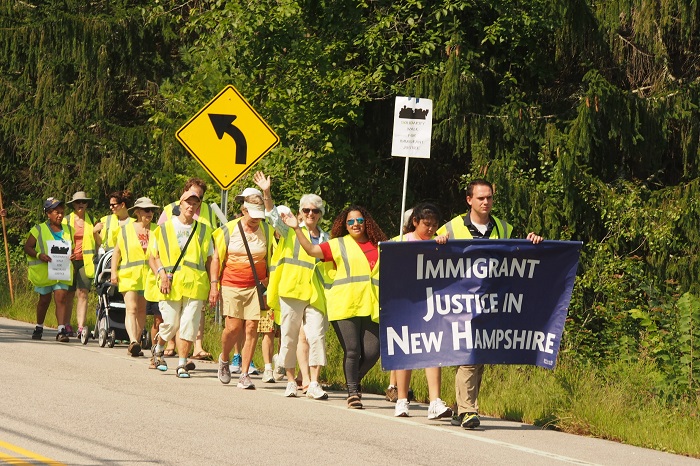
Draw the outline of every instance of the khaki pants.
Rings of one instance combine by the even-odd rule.
[[[455,377],[456,400],[458,407],[458,415],[465,413],[474,412],[478,413],[478,397],[484,369],[484,365],[463,365],[458,367]]]

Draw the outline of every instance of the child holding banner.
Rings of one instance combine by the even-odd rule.
[[[379,313],[376,288],[377,280],[378,243],[387,239],[385,234],[364,207],[353,205],[345,208],[336,218],[331,229],[331,241],[319,244],[312,244],[299,226],[297,218],[292,215],[284,215],[283,220],[289,227],[294,229],[298,241],[307,254],[335,266],[335,276],[325,293],[327,315],[337,334],[344,353],[344,360],[343,364],[348,392],[347,404],[348,408],[359,409],[363,407],[361,400],[360,383],[362,379],[378,360],[380,355],[378,317]]]
[[[457,216],[438,230],[437,234],[448,234],[451,239],[507,239],[511,237],[512,226],[505,221],[491,215],[493,204],[493,187],[491,183],[483,179],[478,179],[473,181],[468,185],[466,193],[466,201],[470,208],[469,212],[465,215]],[[452,424],[467,429],[473,429],[481,425],[478,413],[478,398],[484,367],[483,363],[476,365],[463,365],[458,367],[455,379],[456,399],[458,410],[453,417]],[[527,237],[534,245],[543,241],[542,237],[530,232]]]
[[[418,203],[410,212],[410,216],[404,227],[403,241],[435,240],[439,244],[446,244],[449,235],[445,234],[439,236],[435,236],[441,216],[437,207],[429,203]],[[424,368],[428,384],[430,404],[428,411],[428,419],[440,419],[452,416],[452,410],[440,399],[441,373],[440,367]],[[396,382],[397,397],[394,416],[399,417],[407,417],[409,413],[409,387],[412,370],[394,370],[391,375],[395,376]],[[400,241],[401,237],[397,236],[391,241]]]

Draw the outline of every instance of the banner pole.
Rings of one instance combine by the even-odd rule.
[[[11,302],[14,303],[14,295],[10,264],[8,242],[6,230],[5,217],[0,215],[0,221],[2,225],[4,244],[5,253],[7,268],[8,280],[9,288],[10,292]],[[3,210],[2,191],[0,188],[0,210]]]
[[[410,157],[405,157],[405,165],[403,185],[402,201],[400,215],[400,230],[399,234],[400,238],[400,241],[403,241],[403,231],[404,221],[403,219],[406,208],[407,179],[408,177],[409,161]]]

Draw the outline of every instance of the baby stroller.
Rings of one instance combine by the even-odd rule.
[[[96,310],[96,322],[94,331],[90,332],[85,329],[80,336],[81,343],[85,346],[90,338],[97,339],[100,347],[108,346],[112,348],[118,340],[129,342],[129,338],[125,325],[126,307],[123,296],[110,281],[111,275],[111,261],[114,250],[110,250],[100,257],[96,267],[94,282],[98,296],[98,302]],[[148,332],[144,329],[141,338],[141,346],[145,349],[150,348],[150,340]]]

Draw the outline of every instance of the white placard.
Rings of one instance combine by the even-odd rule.
[[[48,263],[48,276],[49,280],[71,281],[70,267],[71,263],[70,259],[71,253],[71,244],[67,242],[52,240],[51,241],[47,241],[48,251],[47,255],[51,258],[51,262]]]
[[[392,150],[391,156],[418,158],[430,158],[430,152],[432,125],[432,100],[420,98],[396,96],[395,105]]]

